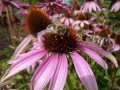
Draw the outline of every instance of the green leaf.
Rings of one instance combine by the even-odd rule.
[[[120,76],[120,68],[119,68],[116,74],[116,76]]]
[[[22,75],[18,74],[17,76],[16,74],[16,79],[22,79],[24,77]]]

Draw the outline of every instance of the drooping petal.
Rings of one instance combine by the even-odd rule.
[[[9,2],[15,6],[15,7],[19,8],[19,6],[16,2],[12,1]]]
[[[3,82],[5,80],[11,76],[21,71],[35,63],[37,61],[47,53],[47,51],[43,49],[39,50],[37,50],[29,52],[25,54],[23,55],[25,56],[20,57],[17,62],[10,67],[4,76],[3,76],[1,81]]]
[[[81,28],[85,27],[84,26],[84,22],[82,20],[80,24]]]
[[[85,61],[83,57],[82,57],[77,53],[76,52],[72,52],[71,55],[71,57],[72,59],[77,73],[84,86],[85,86],[87,90],[98,90],[97,83],[93,73],[90,67],[86,61]]]
[[[16,49],[11,59],[16,59],[18,56],[23,50],[27,45],[33,38],[33,36],[32,35],[28,35],[21,43]]]
[[[44,90],[45,87],[48,83],[52,77],[55,71],[56,67],[58,63],[58,54],[54,54],[50,56],[45,60],[41,63],[41,64],[37,69],[34,74],[31,81],[31,90]]]
[[[80,24],[81,21],[77,20],[72,24],[72,28],[73,27],[76,25]]]
[[[67,59],[65,54],[63,54],[59,56],[59,62],[55,72],[52,78],[50,83],[50,87],[49,90],[63,90],[66,80],[67,77],[68,67]]]
[[[120,50],[120,45],[118,44],[114,44],[114,48],[113,51],[117,51]]]
[[[83,22],[88,25],[89,25],[89,22],[86,20],[83,21]]]
[[[4,82],[0,82],[0,88],[4,87],[4,86],[14,82],[14,79],[10,79],[10,80]]]
[[[69,26],[69,22],[70,23],[68,18],[66,18],[64,24],[67,26]]]
[[[93,50],[97,52],[103,56],[109,59],[114,63],[117,68],[118,66],[118,64],[116,58],[110,53],[102,49],[96,45],[92,43],[87,42],[84,46],[83,44],[83,47],[86,47]],[[87,45],[87,43],[88,43],[88,44]]]
[[[106,62],[95,52],[87,48],[82,48],[84,47],[81,48],[80,46],[79,49],[88,55],[94,60],[101,66],[106,70],[108,69]]]

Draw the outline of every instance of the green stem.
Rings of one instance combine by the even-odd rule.
[[[67,79],[67,86],[68,90],[74,90],[73,87],[72,82],[71,84],[72,81],[70,77],[70,74],[68,74]]]
[[[11,22],[10,22],[9,9],[7,5],[6,8],[6,12],[7,20],[9,28],[9,30],[8,28],[9,32],[11,43],[14,47],[15,45],[15,41],[14,43],[13,36],[14,36],[12,30]]]
[[[114,71],[112,81],[112,85],[110,89],[111,90],[113,90],[113,88],[115,80],[117,69],[114,65]]]

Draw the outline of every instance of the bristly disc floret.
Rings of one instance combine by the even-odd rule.
[[[47,26],[52,23],[52,20],[48,18],[50,17],[44,12],[38,8],[34,6],[32,6],[29,11],[26,17],[26,23],[25,21],[26,26],[26,30],[31,34],[35,36],[36,36],[37,33],[45,29],[46,29]]]
[[[110,35],[110,30],[108,28],[104,28],[99,32],[99,36],[104,37],[108,37],[109,33]]]
[[[77,15],[77,20],[86,20],[87,18],[83,13],[79,13],[78,17]]]
[[[43,37],[42,41],[45,49],[49,51],[49,52],[60,53],[67,53],[71,52],[76,49],[77,45],[77,43],[76,38],[77,38],[75,33],[76,32],[71,29],[68,30],[70,30],[70,34],[68,36],[60,35],[59,34],[50,32],[46,33],[41,37]]]

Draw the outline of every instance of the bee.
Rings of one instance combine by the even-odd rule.
[[[69,36],[70,33],[69,28],[65,27],[58,19],[59,18],[53,17],[52,18],[53,24],[48,25],[46,29],[39,33],[47,32],[51,32],[56,34],[65,36]]]

